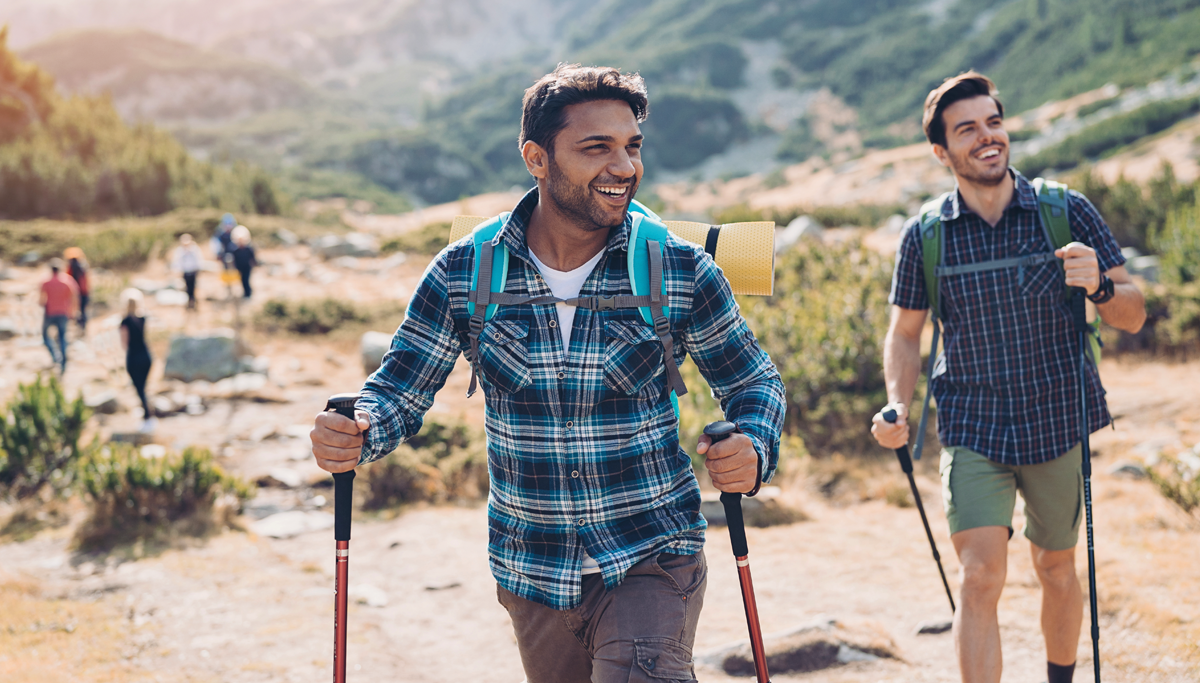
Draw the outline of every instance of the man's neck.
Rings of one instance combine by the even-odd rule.
[[[528,246],[543,264],[554,270],[568,272],[584,265],[603,249],[608,240],[611,230],[586,230],[557,210],[554,206],[540,198],[531,215],[526,234]]]
[[[959,192],[965,205],[972,211],[993,227],[999,223],[1005,210],[1011,202],[1015,191],[1015,182],[1011,173],[1006,173],[1002,181],[996,185],[990,186],[980,185],[956,176]]]

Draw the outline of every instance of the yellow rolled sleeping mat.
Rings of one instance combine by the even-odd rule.
[[[703,247],[711,254],[729,282],[735,294],[770,296],[773,292],[774,254],[774,223],[770,221],[732,223],[716,226],[698,222],[680,221],[663,221],[669,231],[679,238]],[[454,218],[448,242],[452,243],[466,236],[489,217],[461,215]]]

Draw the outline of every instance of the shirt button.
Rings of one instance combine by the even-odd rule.
[[[585,524],[585,520],[583,519],[579,519],[577,522],[578,526],[584,526]]]
[[[565,424],[566,429],[570,430],[573,426],[573,421],[567,421]]]
[[[549,320],[549,327],[554,328],[558,327],[557,326],[557,321],[553,320]]]
[[[574,470],[571,474],[572,478],[579,478],[580,474],[578,470]]]
[[[557,375],[558,379],[565,379],[565,375],[566,376],[564,372],[559,372]]]

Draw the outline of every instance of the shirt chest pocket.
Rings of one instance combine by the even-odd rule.
[[[532,381],[528,365],[529,361],[528,340],[528,323],[521,321],[491,321],[485,324],[479,339],[480,371],[486,382],[499,391],[506,393],[516,393],[530,385]]]
[[[1029,261],[1012,269],[1012,276],[1018,290],[1023,297],[1041,298],[1058,296],[1062,290],[1062,270],[1061,261],[1048,251],[1048,247],[1043,237],[1040,241],[1029,241],[1021,245],[1018,256],[1029,259]]]
[[[652,327],[636,322],[610,321],[605,324],[604,383],[610,389],[628,395],[635,395],[644,390],[651,381],[664,372],[662,344]]]

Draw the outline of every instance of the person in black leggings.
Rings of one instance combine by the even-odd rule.
[[[145,338],[145,326],[146,318],[141,314],[142,293],[136,289],[126,289],[121,298],[126,302],[126,315],[120,323],[120,332],[122,345],[126,351],[126,367],[142,404],[144,418],[140,430],[144,432],[152,431],[156,424],[156,420],[153,416],[148,401],[145,387],[152,363],[152,359]]]

